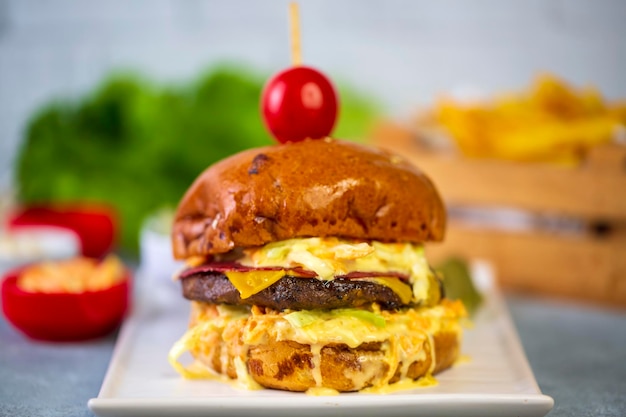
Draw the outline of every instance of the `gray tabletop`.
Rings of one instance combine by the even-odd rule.
[[[506,299],[534,373],[543,393],[554,397],[555,406],[548,416],[626,416],[626,314],[622,311],[610,310],[508,294]],[[33,342],[16,333],[2,317],[0,321],[0,416],[94,416],[87,407],[88,399],[97,396],[115,343],[115,335],[89,342],[62,344]]]

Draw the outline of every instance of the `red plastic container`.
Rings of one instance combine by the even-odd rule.
[[[115,242],[116,232],[116,216],[113,209],[103,205],[87,204],[46,205],[29,206],[19,209],[10,215],[8,219],[8,228],[17,228],[21,226],[54,226],[66,228],[75,232],[80,239],[83,255],[87,257],[99,258],[110,252]]]
[[[3,279],[2,286],[2,308],[6,317],[11,324],[28,336],[34,339],[53,341],[79,341],[104,336],[117,328],[120,324],[129,308],[130,290],[130,274],[127,270],[125,280],[109,288],[99,291],[90,291],[79,293],[48,293],[28,292],[24,291],[17,286],[17,280],[22,268],[7,273]]]

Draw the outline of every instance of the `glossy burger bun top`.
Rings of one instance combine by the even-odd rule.
[[[236,154],[209,167],[199,176],[186,193],[179,205],[174,222],[172,239],[174,255],[177,259],[228,252],[237,247],[260,246],[271,242],[300,237],[326,237],[330,236],[388,242],[400,241],[421,242],[442,239],[445,231],[446,214],[442,201],[429,178],[404,159],[385,151],[345,141],[327,139],[298,142],[252,149]]]

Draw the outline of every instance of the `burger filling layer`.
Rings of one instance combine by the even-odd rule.
[[[422,245],[410,243],[385,243],[374,241],[367,242],[335,238],[303,238],[275,242],[259,247],[246,249],[216,256],[208,262],[204,260],[190,260],[191,267],[181,274],[186,298],[205,301],[236,304],[262,305],[274,308],[336,308],[347,305],[377,302],[385,308],[395,308],[401,305],[420,304],[435,305],[441,297],[441,285],[427,263]],[[295,285],[307,293],[328,294],[310,305],[278,305],[263,300],[282,298],[292,290]],[[234,298],[232,289],[223,280],[225,276],[238,294]],[[343,303],[337,303],[337,299],[345,299]],[[283,291],[285,286],[290,287],[289,291]],[[297,279],[305,279],[298,284]],[[375,287],[383,288],[376,292]]]
[[[372,369],[361,369],[349,378],[353,384],[349,390],[359,390],[371,385],[370,381],[377,381],[374,385],[381,386],[408,378],[411,364],[429,359],[430,368],[425,375],[431,375],[440,360],[434,356],[433,336],[443,333],[451,334],[458,338],[461,334],[459,319],[465,314],[462,304],[445,300],[435,307],[410,308],[396,311],[354,309],[278,312],[257,307],[231,307],[196,302],[192,304],[192,317],[189,330],[171,349],[169,359],[173,367],[184,376],[190,378],[203,378],[219,373],[228,375],[249,388],[255,387],[256,383],[250,375],[250,356],[260,348],[288,341],[308,346],[308,363],[303,369],[311,369],[316,387],[324,387],[332,383],[323,379],[321,368],[321,353],[325,346],[343,346],[352,349],[364,346],[377,346],[378,359],[371,363]],[[188,350],[198,361],[186,366],[179,362],[179,358]],[[383,373],[373,378],[373,373]]]

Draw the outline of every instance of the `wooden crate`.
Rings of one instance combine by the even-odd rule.
[[[510,289],[626,307],[626,146],[615,144],[599,146],[592,150],[578,167],[563,167],[546,164],[519,163],[497,160],[468,159],[454,153],[432,150],[421,144],[410,129],[390,121],[377,125],[372,134],[372,143],[391,150],[411,160],[432,178],[449,207],[471,207],[478,210],[502,207],[556,219],[562,217],[582,226],[578,232],[549,231],[538,228],[511,230],[472,225],[462,219],[450,217],[445,243],[428,246],[429,255],[435,262],[452,255],[489,260],[494,265],[501,285]]]

